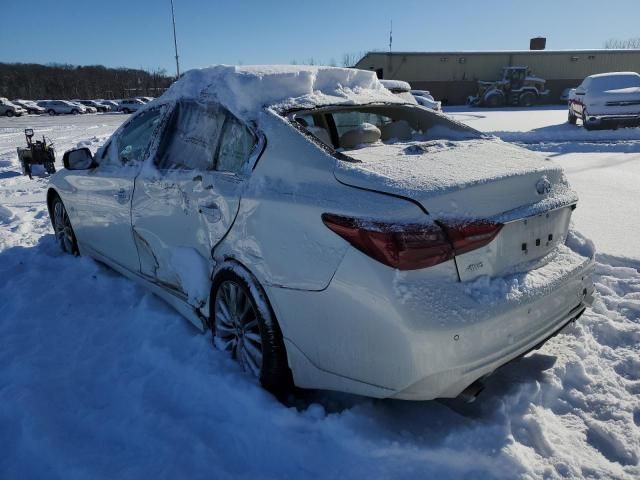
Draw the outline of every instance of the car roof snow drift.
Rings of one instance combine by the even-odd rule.
[[[405,104],[407,102],[389,92],[380,82],[374,72],[336,67],[298,66],[227,66],[223,65],[189,71],[169,88],[161,97],[161,101],[182,98],[210,99],[220,103],[237,116],[247,120],[255,119],[259,111],[266,107],[270,107],[278,111],[285,111],[295,109],[309,109],[330,105],[385,103]]]

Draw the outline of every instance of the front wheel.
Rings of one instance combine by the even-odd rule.
[[[48,114],[51,116],[55,116],[56,114],[55,110],[51,109],[49,111],[48,109]]]
[[[80,113],[79,110],[75,109],[74,109],[70,112],[74,115],[78,115]]]
[[[55,236],[58,243],[63,252],[72,254],[76,256],[79,255],[79,250],[75,234],[72,227],[65,207],[60,198],[57,195],[53,200],[51,206],[51,218]]]
[[[252,275],[236,265],[224,267],[216,276],[212,289],[211,310],[211,326],[214,333],[214,346],[229,353],[241,366],[245,371],[258,379],[264,388],[277,394],[287,392],[292,387],[292,377],[289,368],[282,334],[263,289]]]
[[[6,115],[8,117],[12,117],[14,116],[14,112],[10,110],[7,110]]]
[[[130,112],[131,111],[127,108],[123,108],[122,111],[125,114],[129,114]]]

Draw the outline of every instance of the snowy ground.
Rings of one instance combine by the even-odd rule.
[[[640,227],[636,211],[640,202],[640,128],[596,133],[565,124],[565,109],[505,110],[496,111],[452,109],[451,114],[468,124],[548,155],[563,164],[582,201],[574,216],[577,227],[595,239],[600,254],[596,273],[597,297],[593,309],[540,350],[498,371],[476,403],[376,401],[314,391],[286,407],[264,392],[169,307],[134,284],[90,260],[60,255],[54,243],[44,202],[46,179],[21,177],[14,147],[24,144],[22,129],[27,125],[55,139],[59,153],[79,143],[97,146],[126,118],[120,115],[0,119],[0,430],[0,478],[416,478],[638,478],[640,474]]]

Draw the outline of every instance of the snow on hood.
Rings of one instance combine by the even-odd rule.
[[[247,120],[256,119],[259,111],[266,107],[270,107],[279,112],[297,108],[306,109],[329,105],[353,105],[373,103],[392,103],[401,104],[406,102],[385,89],[377,78],[375,72],[335,67],[276,65],[254,66],[234,66],[221,65],[188,71],[160,98],[168,101],[179,98],[191,98],[210,99],[220,103],[236,115]]]

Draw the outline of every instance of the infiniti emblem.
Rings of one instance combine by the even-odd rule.
[[[537,193],[541,195],[550,193],[551,189],[552,186],[550,181],[548,180],[546,176],[543,176],[536,184],[536,189]]]

